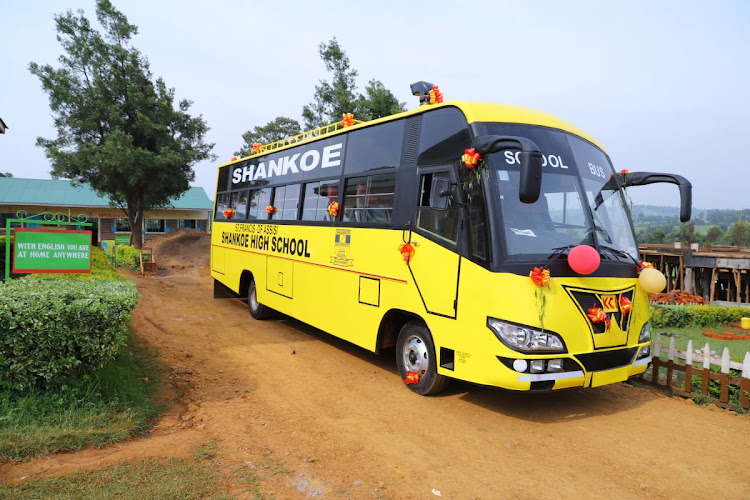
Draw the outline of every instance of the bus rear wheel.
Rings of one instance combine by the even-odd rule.
[[[429,395],[439,393],[447,386],[449,378],[437,373],[437,360],[433,341],[428,329],[419,323],[407,323],[401,330],[398,337],[396,349],[396,360],[400,376],[410,390],[421,395]]]
[[[257,320],[264,320],[270,318],[272,310],[258,301],[257,296],[256,282],[252,277],[248,287],[247,301],[249,310],[252,317]]]

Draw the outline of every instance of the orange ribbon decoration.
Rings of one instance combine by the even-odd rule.
[[[432,89],[428,93],[430,98],[429,103],[431,105],[438,103],[443,103],[443,93],[439,89],[438,85],[434,85]]]
[[[352,113],[345,113],[343,114],[342,115],[343,119],[339,123],[340,126],[345,128],[346,127],[352,126],[355,124],[354,117]]]
[[[404,261],[408,263],[410,259],[414,254],[415,250],[414,246],[408,243],[406,243],[399,246],[399,250],[402,255]]]
[[[267,213],[270,215],[276,214],[278,210],[276,207],[269,205],[266,208]]]
[[[640,274],[643,269],[650,268],[654,268],[654,266],[652,263],[643,261],[638,261],[639,267],[637,267],[637,273]]]
[[[482,156],[476,152],[475,148],[466,149],[462,156],[462,160],[465,164],[467,168],[473,168],[482,160]]]
[[[332,202],[331,202],[327,209],[329,214],[334,217],[338,216],[340,206],[338,202],[334,201]]]
[[[230,207],[229,207],[222,212],[224,216],[226,219],[230,219],[234,217],[236,213],[236,211]]]
[[[604,322],[607,330],[610,326],[610,320],[607,314],[601,308],[597,308],[595,305],[590,308],[589,307],[587,316],[594,324]]]
[[[257,153],[262,151],[263,149],[263,145],[260,143],[254,142],[251,148],[252,151]]]
[[[419,384],[421,373],[417,372],[408,371],[404,380],[404,383],[408,385],[409,384]]]
[[[632,301],[625,296],[623,294],[620,298],[619,302],[621,311],[623,315],[624,316],[628,314],[631,310],[632,308]]]
[[[550,280],[550,271],[541,267],[536,267],[530,272],[529,276],[536,285],[540,287],[544,287],[548,285]]]

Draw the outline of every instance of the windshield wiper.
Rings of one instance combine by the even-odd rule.
[[[638,262],[632,255],[627,252],[615,248],[610,246],[604,245],[597,245],[600,252],[603,250],[610,254],[615,256],[619,258],[623,258],[632,260],[637,266],[639,266]]]

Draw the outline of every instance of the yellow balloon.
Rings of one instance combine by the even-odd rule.
[[[640,272],[639,281],[641,286],[647,293],[657,293],[662,292],[665,288],[667,283],[666,278],[662,272],[654,268],[645,268]]]

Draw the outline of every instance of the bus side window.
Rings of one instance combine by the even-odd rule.
[[[380,174],[369,176],[346,178],[345,189],[344,212],[342,220],[351,222],[374,223],[389,223],[392,217],[395,188],[395,174]]]
[[[320,181],[309,182],[304,185],[304,195],[302,205],[302,220],[311,221],[328,221],[336,219],[329,213],[328,209],[332,203],[338,201],[339,188],[339,180],[326,180]]]
[[[416,220],[416,226],[453,243],[457,242],[457,205],[452,203],[448,205],[448,209],[443,211],[430,208],[430,195],[433,177],[437,177],[451,179],[449,171],[443,171],[421,174],[419,182],[419,197]]]
[[[266,207],[270,204],[271,196],[271,187],[267,188],[250,190],[250,198],[248,208],[248,219],[263,220],[267,220],[269,217],[266,211]]]
[[[278,211],[274,214],[270,217],[275,220],[296,220],[299,201],[300,185],[298,184],[293,184],[291,185],[276,187],[274,196],[273,205]]]
[[[229,197],[230,197],[229,193],[220,193],[217,197],[216,201],[215,218],[217,220],[221,220],[226,219],[224,212],[229,206]]]

